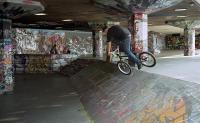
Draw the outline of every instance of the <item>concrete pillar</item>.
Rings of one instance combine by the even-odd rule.
[[[157,35],[153,32],[151,32],[147,35],[149,35],[148,40],[148,51],[154,54],[155,49],[156,51],[157,39]]]
[[[143,13],[134,13],[130,19],[131,19],[130,22],[129,29],[131,29],[133,39],[132,37],[132,45],[133,49],[143,51],[148,51],[148,23],[147,18],[148,20],[147,14]]]
[[[96,56],[102,58],[103,58],[103,33],[101,29],[99,32],[98,30],[98,33],[97,37],[98,35],[96,42]]]
[[[95,30],[92,30],[92,34],[93,44],[93,57],[96,57],[96,34]]]
[[[186,45],[185,51],[184,55],[187,56],[195,56],[195,30],[194,29],[186,28],[184,30],[185,39],[186,43],[185,41]]]
[[[13,75],[13,62],[12,64],[13,58],[13,54],[12,50],[13,48],[11,34],[11,27],[12,21],[8,19],[0,19],[0,94],[7,92],[9,92],[13,91],[14,80]]]
[[[93,45],[93,57],[96,57],[103,58],[103,34],[102,30],[94,30],[92,31]]]

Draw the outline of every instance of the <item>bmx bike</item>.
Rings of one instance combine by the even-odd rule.
[[[117,57],[120,59],[117,62],[117,66],[120,72],[126,75],[130,75],[132,72],[131,65],[129,63],[128,56],[124,55],[121,55],[120,51],[119,50],[119,46],[115,51],[111,52],[112,56]],[[148,52],[143,52],[145,51],[139,52],[138,51],[134,53],[138,58],[141,62],[143,66],[148,67],[154,67],[156,64],[156,59],[154,55],[152,53]]]

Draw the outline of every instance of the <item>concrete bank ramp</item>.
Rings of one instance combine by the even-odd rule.
[[[71,79],[72,84],[75,88],[79,92],[81,101],[84,105],[85,109],[94,121],[96,123],[200,123],[200,85],[193,83],[175,79],[159,75],[144,72],[140,71],[134,70],[132,75],[128,76],[122,74],[118,71],[116,66],[112,64],[105,63],[99,62],[88,67],[84,69],[80,72],[73,76]]]

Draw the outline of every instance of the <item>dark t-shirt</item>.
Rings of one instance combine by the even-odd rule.
[[[131,35],[130,31],[126,28],[116,25],[114,26],[113,26],[108,29],[107,36],[107,42],[111,42],[110,41],[114,43],[118,43],[126,39]]]

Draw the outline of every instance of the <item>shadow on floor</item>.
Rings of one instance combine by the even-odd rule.
[[[69,83],[68,78],[58,75],[53,74],[49,74],[42,75],[38,74],[32,75],[25,74],[23,75],[16,75],[15,77],[16,81],[14,94],[10,95],[6,95],[0,96],[0,123],[89,123],[89,120],[84,112],[83,108],[79,100],[79,96],[77,94],[72,88]]]

